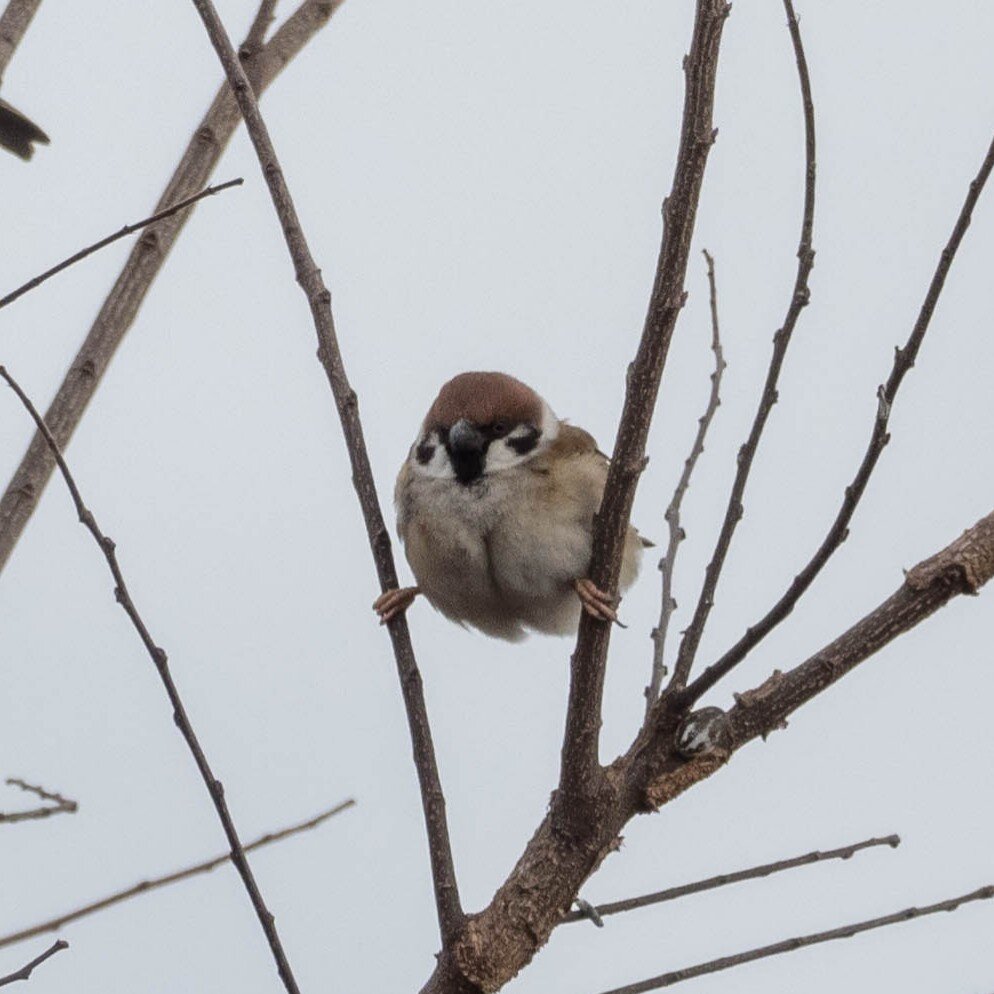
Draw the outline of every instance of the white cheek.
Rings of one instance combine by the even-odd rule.
[[[417,458],[416,451],[422,439],[418,439],[411,451],[410,460],[413,471],[416,475],[433,479],[455,479],[455,474],[450,461],[444,447],[436,441],[431,443],[435,447],[432,455],[427,463],[421,463]]]

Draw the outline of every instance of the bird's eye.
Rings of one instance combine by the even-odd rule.
[[[501,437],[507,434],[510,429],[508,424],[503,421],[496,421],[491,426],[491,431],[495,437]]]

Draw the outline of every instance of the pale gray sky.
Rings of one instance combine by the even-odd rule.
[[[68,452],[85,495],[118,547],[135,596],[163,647],[246,839],[353,794],[358,808],[253,860],[304,991],[412,992],[430,972],[437,943],[420,807],[390,647],[368,608],[377,590],[331,398],[314,353],[314,334],[253,155],[240,132],[216,175],[247,184],[201,206],[179,242]],[[264,110],[327,282],[386,507],[396,470],[439,383],[460,369],[500,368],[519,376],[609,448],[648,294],[677,137],[692,2],[348,2],[264,99]],[[991,881],[991,593],[959,600],[796,715],[789,731],[744,749],[727,769],[654,817],[638,819],[584,894],[601,901],[895,830],[904,846],[615,918],[603,930],[569,925],[508,990],[520,994],[586,994],[776,939],[951,896]],[[779,594],[819,541],[861,456],[894,345],[905,338],[994,124],[994,15],[987,4],[800,1],[817,109],[819,185],[811,306],[802,317],[700,658],[713,659]],[[223,837],[149,661],[114,600],[103,563],[59,485],[51,487],[1,580],[0,776],[21,775],[80,798],[79,814],[5,829],[0,854],[0,934],[225,847]],[[780,2],[737,3],[725,30],[715,117],[721,132],[707,171],[688,286],[634,516],[644,533],[663,539],[662,514],[708,390],[705,246],[716,255],[728,368],[722,408],[687,504],[677,595],[686,624],[793,277],[802,187],[802,126],[795,71]],[[8,69],[3,93],[52,136],[30,164],[0,157],[5,204],[0,291],[13,287],[76,248],[148,212],[220,79],[216,60],[191,3],[47,2]],[[897,402],[889,445],[844,547],[794,614],[711,700],[716,703],[807,656],[891,593],[907,568],[990,511],[994,482],[990,306],[994,211],[990,191],[977,210],[920,357]],[[466,906],[485,904],[539,821],[557,772],[570,641],[537,637],[513,647],[459,629],[418,603],[410,621],[422,664]],[[235,874],[229,869],[65,928],[71,947],[31,979],[33,992],[279,991],[265,943]],[[886,988],[912,993],[989,991],[991,906],[981,905],[693,982],[713,994]],[[129,248],[122,242],[5,311],[0,356],[41,405],[47,403]],[[626,744],[640,715],[660,587],[652,561],[623,606],[630,629],[614,633],[606,703],[605,757]],[[0,476],[7,479],[31,433],[14,398],[0,395]],[[243,32],[255,2],[219,5],[233,33]],[[0,974],[40,952],[43,940],[0,953]]]

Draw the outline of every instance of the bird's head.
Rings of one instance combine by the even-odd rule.
[[[559,421],[549,406],[534,390],[511,376],[496,372],[466,372],[458,375],[444,384],[428,412],[411,453],[412,466],[419,475],[441,479],[453,479],[468,486],[485,476],[505,471],[531,459],[550,445],[559,432]]]

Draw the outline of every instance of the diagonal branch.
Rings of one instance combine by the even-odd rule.
[[[6,778],[6,784],[17,787],[24,791],[34,794],[41,799],[53,803],[30,810],[10,813],[0,813],[0,823],[14,823],[22,821],[42,819],[58,813],[75,813],[78,808],[77,802],[67,798],[56,792],[50,792],[39,786],[28,783],[18,778]]]
[[[591,908],[598,916],[604,917],[678,899],[690,895],[704,892],[748,880],[763,878],[787,870],[835,859],[848,860],[856,853],[875,847],[888,846],[893,849],[900,845],[900,839],[896,834],[879,838],[873,838],[831,850],[810,852],[806,854],[738,871],[718,875],[698,881],[631,898],[599,905]],[[590,911],[569,912],[562,920],[564,924],[589,919]]]
[[[145,231],[137,241],[46,412],[45,420],[61,448],[67,447],[120,344],[135,319],[139,309],[192,211],[187,209]],[[158,212],[203,189],[241,118],[227,83],[222,85],[208,111],[194,133],[174,173],[155,207]],[[42,434],[36,433],[0,500],[0,568],[1,572],[39,502],[56,464]],[[328,21],[343,0],[304,0],[258,53],[247,59],[247,72],[256,90],[261,94]]]
[[[754,961],[837,939],[849,938],[861,933],[937,913],[955,911],[965,904],[994,898],[994,886],[985,886],[968,894],[922,907],[913,907],[877,918],[842,926],[826,931],[795,937],[755,949],[667,973],[636,983],[613,989],[604,994],[639,994],[672,986],[676,983],[739,966]]]
[[[949,240],[943,250],[917,319],[905,346],[896,348],[892,369],[886,383],[879,388],[877,409],[868,446],[854,478],[846,489],[841,506],[821,545],[776,604],[723,655],[700,675],[686,691],[685,702],[693,703],[730,671],[789,614],[835,551],[847,537],[849,524],[878,461],[889,440],[888,422],[901,382],[914,364],[957,251],[970,223],[973,210],[994,167],[994,140],[992,140],[978,173],[972,181]]]
[[[690,52],[684,63],[686,83],[681,136],[670,195],[664,200],[662,242],[645,324],[634,362],[629,366],[625,399],[601,506],[594,523],[590,578],[602,590],[616,590],[625,538],[637,484],[645,463],[645,448],[665,362],[676,321],[685,299],[684,280],[707,158],[717,133],[712,129],[715,80],[722,29],[730,9],[723,0],[698,0]],[[559,785],[552,807],[561,828],[571,832],[588,814],[585,807],[603,786],[599,755],[602,693],[611,626],[583,614],[571,667],[571,678]]]
[[[6,101],[0,98],[0,146],[26,160],[31,159],[34,151],[33,142],[46,144],[50,141],[48,136],[32,121]],[[0,17],[0,82],[15,51],[40,5],[41,0],[10,0]]]
[[[676,557],[679,546],[686,536],[680,522],[680,510],[698,459],[703,454],[706,437],[720,403],[720,385],[726,365],[720,339],[714,260],[707,250],[703,250],[707,266],[712,335],[711,347],[715,360],[715,368],[711,375],[711,389],[706,409],[698,422],[698,429],[678,482],[664,516],[669,532],[668,546],[664,557],[658,565],[662,576],[662,600],[659,623],[652,633],[654,652],[650,683],[645,689],[647,719],[658,694],[666,669],[664,663],[665,644],[671,617],[677,606],[672,591]]]
[[[808,281],[814,262],[812,235],[815,201],[815,133],[813,104],[805,54],[791,0],[783,0],[796,59],[803,103],[805,134],[805,190],[800,239],[797,253],[798,263],[793,290],[784,323],[774,336],[772,355],[760,401],[748,438],[738,452],[736,473],[725,515],[692,620],[682,639],[671,683],[675,689],[685,687],[714,601],[715,592],[734,533],[743,513],[743,498],[751,467],[770,413],[778,398],[778,381],[788,347],[801,312],[811,299]]]
[[[20,43],[42,0],[9,0],[0,18],[0,82],[2,80],[13,54]]]
[[[98,900],[66,912],[39,924],[0,937],[0,949],[60,928],[67,924],[137,896],[148,893],[158,888],[196,876],[208,873],[232,860],[229,852],[178,871],[145,880]],[[335,815],[355,805],[354,799],[349,799],[304,821],[261,836],[243,847],[245,854],[289,837],[315,828]]]
[[[115,583],[115,598],[121,605],[139,636],[158,672],[173,710],[173,720],[185,740],[210,796],[231,848],[231,859],[241,877],[276,962],[279,974],[289,994],[300,994],[277,931],[274,917],[267,907],[256,882],[225,800],[223,784],[215,777],[193,728],[170,671],[167,654],[154,640],[132,599],[119,565],[114,541],[101,530],[92,512],[85,506],[75,481],[51,432],[28,397],[4,367],[0,364],[0,377],[6,381],[31,416],[52,452],[72,498],[80,521],[91,534],[104,556]]]
[[[0,978],[0,987],[19,981],[25,981],[29,979],[33,970],[57,953],[69,947],[65,940],[58,940],[44,952],[17,971]]]
[[[348,380],[338,344],[331,307],[331,297],[309,248],[254,93],[211,0],[193,0],[234,91],[282,226],[299,285],[307,296],[319,343],[318,354],[334,396],[353,471],[353,477],[382,591],[399,586],[388,533],[381,511],[358,412],[358,399]],[[445,812],[445,803],[438,772],[420,675],[405,618],[399,614],[388,624],[411,735],[427,831],[437,913],[444,946],[450,945],[463,925],[464,917],[460,902]]]

